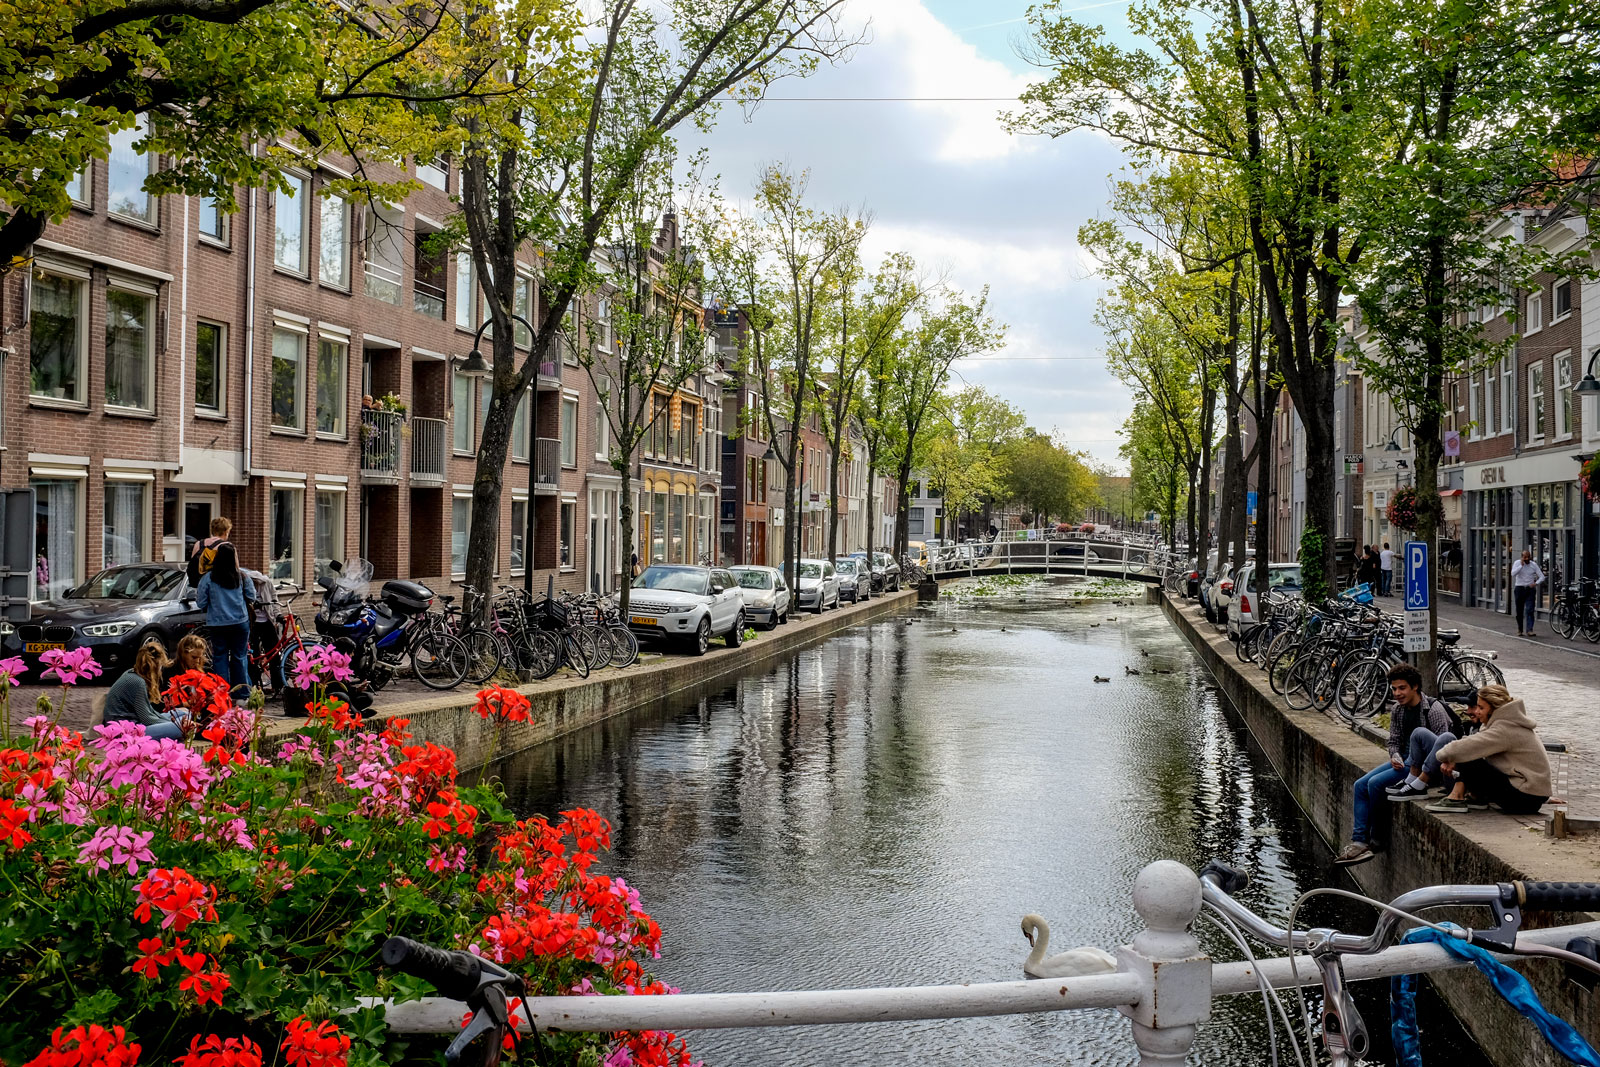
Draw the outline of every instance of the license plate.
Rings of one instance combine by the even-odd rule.
[[[25,652],[31,654],[40,653],[51,650],[57,650],[64,649],[64,643],[33,642],[25,643]]]
[[[654,626],[656,622],[655,618],[643,616],[631,616],[630,620],[633,625]]]

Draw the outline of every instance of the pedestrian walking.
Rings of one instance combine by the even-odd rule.
[[[238,565],[235,547],[229,542],[225,542],[217,549],[209,570],[201,578],[196,592],[197,604],[206,614],[206,621],[214,652],[218,660],[218,672],[232,687],[249,686],[248,653],[251,616],[249,604],[256,599],[253,584],[244,578]]]
[[[1381,596],[1392,596],[1394,565],[1394,554],[1388,542],[1384,542],[1379,556],[1381,579]]]
[[[1380,595],[1380,579],[1379,561],[1374,546],[1368,545],[1363,548],[1360,554],[1356,575],[1357,582],[1366,585],[1371,593],[1375,595]]]
[[[1526,548],[1522,551],[1520,560],[1512,566],[1512,578],[1514,590],[1514,607],[1519,635],[1524,634],[1529,637],[1535,637],[1535,609],[1538,586],[1544,581],[1545,576],[1538,564],[1533,560],[1531,550]]]
[[[192,546],[186,567],[186,576],[191,589],[197,589],[203,576],[213,565],[217,552],[223,544],[228,543],[228,539],[231,534],[231,520],[218,515],[210,521],[209,528],[210,536],[197,542]]]

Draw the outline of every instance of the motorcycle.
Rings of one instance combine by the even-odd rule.
[[[354,647],[350,665],[358,680],[366,681],[373,691],[378,691],[408,666],[422,684],[435,689],[451,689],[463,679],[467,660],[466,648],[457,638],[425,625],[421,620],[436,595],[422,583],[403,580],[385,581],[376,600],[366,595],[373,571],[369,561],[354,559],[345,564],[335,561],[328,566],[334,572],[317,580],[317,585],[324,590],[324,601],[315,618],[315,629],[325,642],[334,643],[346,638]]]

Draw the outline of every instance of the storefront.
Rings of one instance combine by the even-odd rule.
[[[1501,613],[1511,610],[1511,568],[1524,548],[1531,550],[1547,578],[1539,591],[1539,610],[1547,611],[1554,595],[1579,572],[1579,528],[1583,510],[1575,477],[1577,468],[1572,451],[1562,450],[1471,465],[1466,468],[1464,572],[1462,576],[1465,603]]]

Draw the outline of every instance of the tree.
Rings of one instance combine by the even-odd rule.
[[[1004,485],[1007,498],[1026,508],[1037,522],[1054,517],[1069,521],[1075,519],[1098,500],[1097,481],[1085,458],[1057,445],[1047,436],[1030,430],[1009,449],[1007,472]]]
[[[235,210],[234,186],[276,183],[284,168],[331,154],[404,165],[413,154],[430,159],[451,146],[451,133],[433,114],[441,105],[494,99],[511,90],[496,55],[462,47],[468,22],[498,18],[489,0],[348,0],[336,4],[278,0],[21,0],[0,10],[0,100],[0,267],[11,263],[71,208],[68,186],[91,159],[108,157],[110,133],[138,128],[134,148],[162,156],[163,166],[148,177],[144,188],[156,194],[179,192],[216,198],[225,210]],[[550,43],[566,41],[570,27],[564,9],[540,3],[536,12]],[[397,198],[410,186],[406,181],[377,182],[363,169],[345,187]]]
[[[671,0],[648,6],[633,0],[606,0],[587,27],[581,67],[569,76],[548,61],[564,51],[530,25],[515,24],[510,32],[479,36],[479,47],[500,52],[506,63],[548,73],[548,80],[528,79],[526,91],[495,106],[470,109],[460,120],[468,131],[460,224],[485,293],[493,331],[493,387],[477,456],[466,581],[478,588],[491,588],[503,478],[516,405],[542,363],[553,358],[573,320],[573,301],[600,288],[593,259],[623,202],[643,183],[663,183],[674,154],[673,132],[686,122],[708,123],[722,98],[753,102],[774,82],[843,56],[852,44],[836,27],[843,0]],[[527,352],[519,361],[513,326],[517,253],[531,241],[541,252],[541,287]]]
[[[1020,410],[979,386],[968,386],[943,398],[921,467],[942,498],[949,537],[959,537],[961,518],[992,501],[1004,491],[1009,465],[1009,449],[1025,432],[1025,416]]]
[[[1169,547],[1175,545],[1178,515],[1182,493],[1182,463],[1163,424],[1163,417],[1147,399],[1139,399],[1122,430],[1125,440],[1120,449],[1122,455],[1129,460],[1135,508],[1144,511],[1153,511],[1160,515]]]

